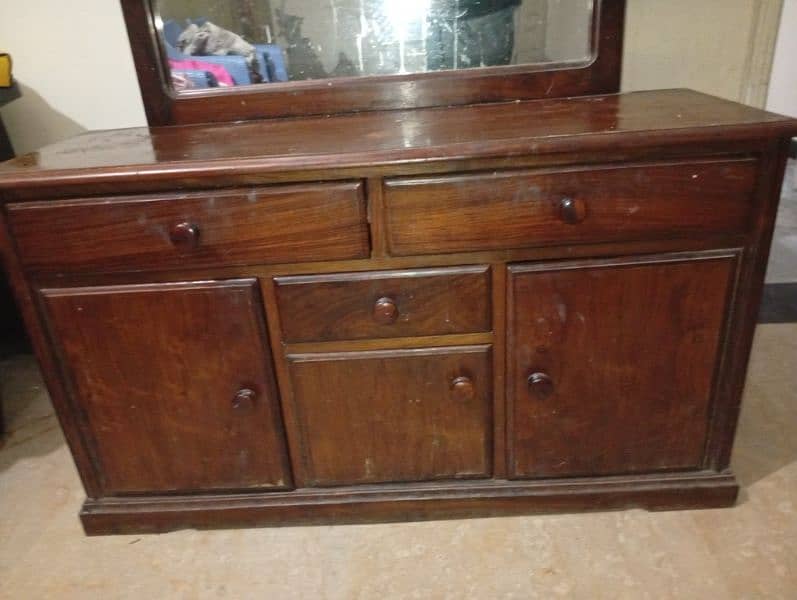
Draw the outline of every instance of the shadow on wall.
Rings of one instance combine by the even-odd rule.
[[[36,150],[44,146],[87,131],[86,128],[54,109],[32,88],[17,80],[21,93],[21,97],[5,106],[0,112],[14,150],[17,155],[25,154]]]

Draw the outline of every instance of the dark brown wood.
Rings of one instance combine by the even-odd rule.
[[[180,511],[175,511],[174,500],[169,498],[110,498],[86,502],[81,513],[84,528],[89,535],[123,533],[163,532],[181,528],[200,528],[217,527],[221,522],[230,526],[363,523],[428,519],[447,519],[520,515],[569,511],[590,511],[639,508],[654,510],[717,508],[733,506],[738,494],[738,486],[731,474],[708,471],[622,478],[608,477],[601,478],[559,479],[524,482],[478,481],[404,485],[356,486],[340,488],[332,498],[328,489],[295,491],[289,494],[278,493],[218,496],[195,496],[180,498]]]
[[[702,464],[725,313],[737,266],[737,254],[708,254],[702,256],[637,258],[587,262],[513,266],[510,271],[509,384],[512,425],[509,431],[511,472],[514,477],[548,477],[627,473],[699,468]]]
[[[451,384],[451,389],[455,398],[459,401],[466,402],[473,401],[476,396],[476,388],[472,379],[466,376],[461,376],[454,378]]]
[[[399,311],[396,302],[392,298],[386,297],[381,297],[376,302],[372,314],[374,321],[382,325],[387,325],[392,324],[399,318]]]
[[[754,159],[740,159],[579,168],[553,171],[515,172],[388,180],[385,192],[389,247],[392,254],[405,255],[531,246],[553,243],[601,241],[617,239],[629,240],[699,233],[743,232],[749,228],[757,166]],[[563,214],[562,201],[578,204]]]
[[[270,490],[292,487],[279,412],[279,399],[270,366],[271,360],[262,320],[262,311],[255,280],[234,281],[83,288],[49,289],[40,291],[50,334],[56,342],[72,391],[73,400],[87,420],[88,437],[95,450],[104,495],[251,488]]]
[[[292,262],[330,259],[367,258],[370,253],[364,200],[360,183],[338,183],[129,198],[124,197],[56,202],[13,204],[8,207],[10,221],[24,267],[34,270],[134,270],[170,267]]]
[[[180,222],[169,228],[169,238],[173,245],[183,250],[194,250],[199,244],[200,230],[196,224],[185,222]]]
[[[591,97],[394,112],[377,112],[342,116],[185,127],[145,128],[89,133],[58,143],[0,165],[0,187],[5,199],[48,199],[82,195],[117,195],[121,185],[126,191],[181,190],[303,180],[342,179],[425,173],[454,173],[478,169],[505,169],[520,166],[637,161],[646,154],[651,158],[766,152],[766,138],[797,136],[797,121],[688,90],[670,90]]]
[[[41,318],[33,295],[34,291],[28,282],[22,268],[9,230],[5,211],[0,211],[0,256],[19,307],[51,401],[62,429],[88,498],[99,498],[101,494],[99,476],[89,443],[84,434],[82,418],[68,393],[60,368],[60,363]]]
[[[122,0],[121,5],[127,28],[128,36],[147,118],[149,125],[164,125],[172,122],[172,111],[174,100],[167,86],[168,79],[165,60],[158,44],[154,43],[157,39],[158,33],[152,8],[151,0]]]
[[[277,296],[282,317],[283,337],[286,342],[320,341],[472,333],[491,330],[491,321],[489,269],[485,267],[463,267],[458,268],[405,271],[356,273],[276,278]]]
[[[458,161],[455,171],[474,169],[473,161],[500,157],[500,168],[512,167],[522,158],[532,158],[535,166],[557,159],[557,153],[593,153],[588,162],[597,162],[614,153],[616,161],[625,162],[642,148],[655,148],[656,157],[665,154],[668,146],[675,146],[678,152],[736,153],[740,140],[750,142],[771,137],[790,137],[797,134],[797,121],[688,90],[667,90],[584,98],[573,98],[409,111],[364,113],[327,118],[312,118],[184,127],[142,128],[88,133],[47,147],[0,165],[0,188],[8,199],[27,197],[42,189],[43,197],[70,195],[72,188],[104,189],[99,194],[117,193],[122,183],[126,190],[159,188],[164,189],[205,187],[219,181],[228,186],[251,180],[295,180],[307,172],[313,179],[357,177],[412,172],[452,172],[450,161]]]
[[[488,477],[491,473],[492,423],[492,388],[490,346],[478,346],[351,353],[289,355],[295,404],[298,410],[309,484],[322,486],[361,483],[394,482]]]
[[[781,188],[789,153],[790,139],[772,140],[759,174],[757,190],[757,202],[759,207],[754,224],[752,242],[746,250],[736,283],[735,301],[726,335],[728,343],[719,377],[717,397],[713,407],[705,464],[709,468],[720,470],[729,468],[734,438],[739,417],[747,372],[747,368],[755,332],[780,197]]]
[[[0,248],[88,496],[82,517],[89,533],[248,524],[470,516],[637,506],[656,509],[730,505],[738,489],[728,465],[789,136],[797,133],[795,121],[691,92],[680,90],[504,104],[87,134],[0,166]],[[402,235],[416,246],[393,247],[395,192],[419,205],[401,214]],[[166,418],[180,396],[195,419]],[[131,400],[147,409],[148,421],[130,418]],[[540,202],[522,201],[533,185],[539,187]],[[157,454],[153,469],[128,466]],[[158,224],[157,242],[138,221]],[[174,440],[186,440],[173,455],[164,450]],[[525,360],[541,346],[546,360]],[[250,466],[249,481],[235,469]]]
[[[158,36],[158,17],[149,0],[121,0],[148,120],[151,126],[235,121],[290,116],[471,104],[539,98],[565,97],[619,92],[624,26],[625,0],[601,0],[593,33],[597,47],[595,59],[587,66],[566,64],[549,66],[522,65],[400,75],[326,79],[196,91],[177,95],[169,89],[170,78]]]
[[[530,392],[535,395],[541,400],[546,400],[555,392],[555,386],[553,380],[547,373],[539,372],[535,372],[528,376],[527,381]]]
[[[568,224],[574,225],[583,222],[587,215],[587,202],[582,198],[563,197],[559,203],[559,214],[561,219]]]

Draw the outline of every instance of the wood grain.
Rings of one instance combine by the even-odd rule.
[[[492,387],[490,346],[477,346],[349,353],[289,355],[294,399],[301,424],[302,442],[307,454],[308,483],[321,486],[347,484],[487,477],[491,474],[492,422]],[[471,397],[464,400],[455,388],[456,380],[466,376],[474,390]]]
[[[279,410],[279,399],[270,365],[271,359],[262,319],[262,307],[254,280],[41,290],[48,324],[71,384],[74,402],[87,419],[91,438],[100,462],[103,494],[140,493],[258,488],[266,490],[292,487]],[[237,395],[247,389],[248,401],[243,405]]]
[[[173,267],[295,262],[368,257],[370,253],[364,200],[361,183],[348,183],[305,185],[127,198],[123,197],[10,205],[7,210],[23,264],[27,269],[64,271],[83,270],[135,270]],[[191,228],[196,231],[191,235],[184,233]]]
[[[695,473],[664,474],[618,478],[614,477],[503,482],[474,480],[448,483],[355,486],[337,489],[308,489],[285,493],[180,497],[178,512],[173,498],[109,498],[85,502],[80,516],[88,535],[123,533],[163,532],[186,527],[200,527],[271,525],[364,523],[435,519],[449,519],[522,515],[541,513],[643,508],[653,510],[716,508],[733,506],[739,489],[733,474],[703,471]]]
[[[365,113],[324,118],[310,118],[182,127],[140,128],[89,133],[54,144],[0,165],[0,189],[5,199],[54,199],[81,193],[95,195],[118,194],[120,184],[135,191],[205,189],[212,186],[240,186],[242,182],[342,179],[413,173],[452,173],[484,168],[507,169],[519,163],[541,164],[608,161],[628,162],[644,148],[655,158],[683,154],[731,154],[746,151],[766,152],[766,138],[797,136],[797,121],[689,90],[662,90],[613,95],[406,111]]]
[[[509,435],[512,477],[548,477],[628,473],[697,468],[702,464],[725,314],[738,260],[734,253],[683,258],[636,258],[589,262],[511,266],[510,271],[509,380],[510,405],[513,418]]]
[[[402,255],[519,247],[572,242],[580,243],[618,239],[632,240],[700,233],[742,232],[749,229],[756,176],[756,162],[750,158],[733,161],[696,161],[688,163],[628,165],[604,167],[596,166],[558,171],[538,171],[388,180],[385,191],[389,246],[391,254]],[[584,216],[574,223],[561,213],[561,203],[568,198],[584,204]]]
[[[454,334],[491,331],[490,268],[477,266],[442,269],[428,269],[307,276],[276,277],[278,303],[282,318],[283,338],[287,343]],[[396,311],[388,313],[388,304]]]

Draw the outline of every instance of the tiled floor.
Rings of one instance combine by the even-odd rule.
[[[797,599],[797,368],[797,324],[759,326],[733,465],[745,489],[739,504],[733,509],[655,513],[641,511],[380,525],[177,532],[158,536],[84,537],[76,515],[83,497],[79,482],[32,359],[20,356],[0,363],[0,374],[12,432],[0,452],[0,597],[17,599],[72,598],[164,598],[305,599],[436,598],[477,599],[519,598],[630,599]]]

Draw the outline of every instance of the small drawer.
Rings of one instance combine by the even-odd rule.
[[[486,266],[436,269],[281,277],[275,279],[284,342],[327,341],[487,332],[491,330],[490,271]]]
[[[11,204],[8,208],[10,222],[23,266],[32,270],[90,270],[115,271],[296,262],[368,258],[369,242],[364,196],[360,182],[338,183],[269,187],[225,191],[119,198]]]
[[[569,243],[593,243],[688,235],[744,232],[748,229],[757,173],[757,161],[753,159],[736,159],[573,168],[565,170],[544,170],[427,178],[408,178],[385,181],[385,191],[389,248],[392,255],[428,254],[531,247]]]

